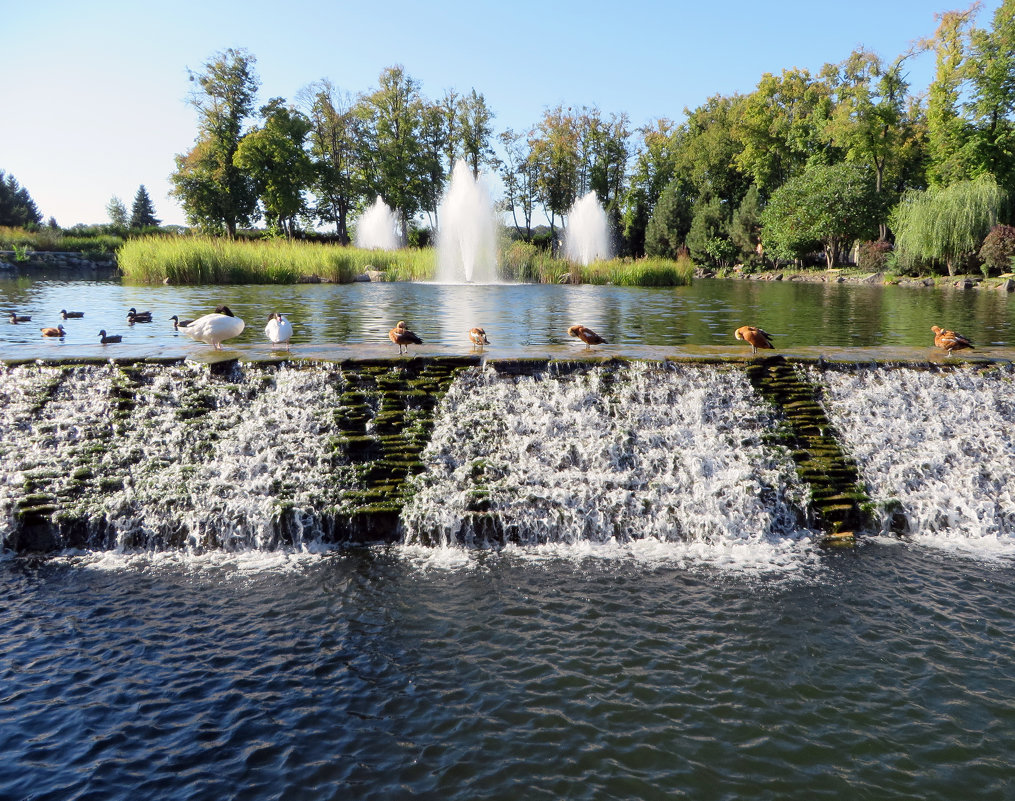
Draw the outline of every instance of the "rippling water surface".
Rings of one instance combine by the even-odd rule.
[[[442,799],[767,798],[1011,798],[1010,744],[1015,731],[1015,577],[1010,561],[967,558],[892,540],[873,540],[854,550],[822,552],[820,561],[786,572],[756,572],[700,566],[658,544],[481,552],[395,548],[300,555],[100,555],[0,562],[4,600],[0,610],[0,798],[130,798]]]

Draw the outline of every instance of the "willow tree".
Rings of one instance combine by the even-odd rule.
[[[959,267],[977,251],[986,236],[997,222],[1002,207],[1006,200],[1006,193],[988,173],[975,179],[956,182],[944,187],[932,187],[926,191],[912,190],[906,193],[892,214],[891,226],[896,238],[896,250],[901,266],[910,267],[918,263],[945,264],[949,275],[955,275]]]

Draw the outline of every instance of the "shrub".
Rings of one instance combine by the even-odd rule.
[[[885,240],[865,241],[859,247],[858,267],[865,272],[878,273],[885,271],[888,264],[888,256],[893,250],[891,243]]]
[[[991,272],[1001,273],[1011,269],[1013,257],[1015,257],[1015,227],[1006,225],[997,225],[992,228],[985,238],[979,252],[979,257],[982,263],[981,268],[985,276],[989,276]]]

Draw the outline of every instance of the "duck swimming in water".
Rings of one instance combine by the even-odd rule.
[[[66,332],[61,324],[56,327],[47,327],[40,329],[43,337],[64,337]]]
[[[290,340],[293,333],[293,327],[291,322],[286,319],[282,314],[273,312],[269,317],[264,330],[265,334],[273,346],[277,344],[285,344],[288,352],[290,348]]]
[[[201,341],[211,345],[216,349],[221,350],[221,343],[226,340],[238,336],[244,329],[245,325],[242,319],[235,316],[228,307],[223,305],[216,308],[215,312],[198,318],[182,329],[187,336],[196,341]]]
[[[174,315],[168,319],[173,320],[174,326],[174,330],[178,330],[181,328],[185,328],[191,324],[194,320],[179,320],[178,315]]]
[[[469,337],[475,347],[478,347],[481,351],[484,345],[490,344],[484,329],[479,327],[474,327],[469,332]]]
[[[84,312],[61,310],[60,314],[64,320],[72,318],[83,318]]]
[[[735,331],[735,339],[747,341],[752,347],[752,353],[756,354],[759,349],[774,349],[770,335],[766,333],[763,329],[753,326],[742,326]]]
[[[389,339],[399,346],[399,350],[400,356],[403,352],[403,346],[407,355],[408,349],[409,344],[423,344],[423,340],[406,327],[405,321],[399,321],[394,328],[389,331]]]
[[[951,355],[954,350],[969,349],[974,349],[973,343],[966,337],[956,332],[949,330],[945,330],[934,324],[931,329],[935,333],[934,342],[935,346],[946,351],[946,355]]]
[[[25,322],[31,322],[31,315],[17,315],[13,310],[9,315],[9,320],[11,324],[15,324]]]
[[[122,335],[107,335],[105,330],[100,330],[99,335],[101,344],[118,343],[122,341]]]
[[[127,317],[128,323],[132,325],[135,323],[148,323],[152,322],[152,313],[149,311],[137,312],[135,308],[131,307],[128,312]]]
[[[587,350],[593,345],[608,344],[606,340],[591,329],[579,324],[580,325],[574,325],[568,328],[568,335],[578,338],[585,343]]]

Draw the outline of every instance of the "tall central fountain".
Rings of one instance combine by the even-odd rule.
[[[565,234],[565,257],[570,261],[584,265],[600,260],[607,260],[612,256],[611,252],[608,217],[599,202],[595,191],[591,191],[574,203],[569,213]]]
[[[438,262],[437,279],[443,282],[465,282],[488,283],[497,281],[496,234],[496,219],[491,195],[482,177],[475,179],[464,160],[458,159],[453,170],[451,180],[439,206]]]

